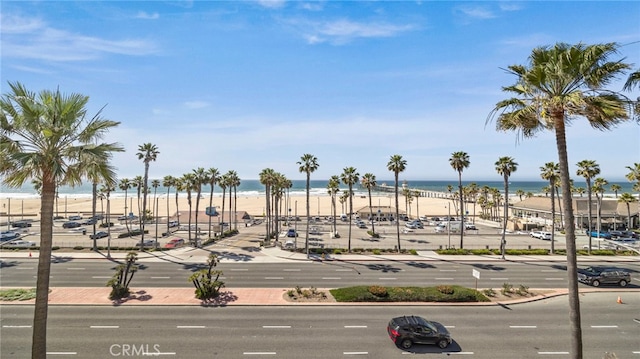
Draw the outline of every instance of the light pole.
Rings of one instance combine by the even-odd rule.
[[[448,204],[446,207],[448,210],[447,226],[448,238],[448,245],[447,249],[449,249],[451,248],[451,244],[450,221],[450,207]]]
[[[295,234],[294,239],[294,251],[297,252],[297,239],[298,235],[297,228],[297,223],[298,219],[297,214],[297,199],[295,202],[294,225],[294,230]]]

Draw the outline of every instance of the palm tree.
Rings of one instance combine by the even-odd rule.
[[[155,246],[157,246],[157,239],[159,219],[157,200],[157,189],[160,185],[160,181],[156,179],[155,179],[151,181],[151,185],[154,190],[154,193],[153,202],[155,205],[155,207],[153,211],[153,214],[155,218],[155,234],[156,232],[155,239]]]
[[[612,192],[614,192],[616,199],[618,196],[618,192],[623,188],[618,184],[612,184],[610,188]]]
[[[566,140],[566,126],[568,121],[578,116],[586,117],[592,127],[602,130],[607,129],[628,118],[623,98],[619,94],[603,89],[609,82],[628,69],[629,65],[621,61],[609,61],[608,57],[616,53],[619,45],[612,43],[608,44],[586,45],[582,44],[572,45],[560,43],[552,47],[540,47],[533,50],[530,56],[528,65],[509,65],[509,72],[517,77],[517,83],[502,89],[516,97],[499,102],[489,115],[488,122],[497,116],[497,129],[503,131],[516,131],[524,137],[531,137],[546,129],[554,131],[556,140],[566,226],[567,271],[569,290],[571,351],[573,359],[581,359],[583,355],[579,295],[578,291],[574,217],[572,204]]]
[[[163,178],[163,182],[162,184],[166,189],[167,187],[167,230],[166,232],[168,236],[170,232],[170,211],[169,207],[170,201],[170,191],[172,186],[173,188],[176,184],[176,179],[172,176],[168,175]]]
[[[348,219],[349,217],[348,242],[348,252],[351,253],[351,228],[353,209],[353,185],[357,183],[359,178],[359,173],[356,172],[356,168],[352,167],[345,167],[341,176],[342,182],[348,186],[349,210]]]
[[[270,216],[270,187],[275,179],[275,171],[270,168],[265,168],[259,173],[260,183],[265,186],[265,199],[266,203],[265,208],[265,222],[266,228],[265,241],[269,242],[271,237]]]
[[[625,203],[627,210],[628,215],[627,218],[627,229],[632,229],[630,204],[638,201],[638,199],[630,193],[624,192],[626,193],[622,193],[620,197],[618,198],[618,202]]]
[[[575,187],[575,193],[579,194],[581,198],[582,196],[583,198],[584,193],[586,192],[585,188],[581,187],[577,187],[576,189]]]
[[[208,172],[204,168],[200,167],[193,170],[194,186],[196,193],[195,219],[196,227],[198,227],[199,223],[198,217],[200,200],[202,189],[202,184],[209,184]],[[196,245],[198,245],[198,241],[199,231],[197,228],[195,236],[196,240]]]
[[[339,192],[340,180],[339,176],[335,175],[330,177],[327,185],[328,193],[331,197],[332,209],[333,231],[333,235],[335,236],[337,232],[336,217],[337,217],[336,202],[336,194]]]
[[[591,179],[598,175],[600,171],[599,165],[593,160],[584,160],[577,163],[578,170],[577,170],[576,174],[585,178],[586,183],[587,187],[588,217],[588,229],[587,234],[589,239],[589,243],[588,252],[590,255],[592,244],[591,236],[592,228],[592,188]]]
[[[464,221],[464,202],[461,175],[464,169],[468,168],[470,164],[469,157],[467,153],[462,151],[452,153],[449,162],[452,167],[458,174],[458,180],[460,207],[460,215],[463,223]],[[462,224],[460,231],[460,248],[463,248],[464,227]]]
[[[115,185],[116,179],[115,168],[105,161],[105,158],[100,158],[93,155],[86,155],[79,161],[85,163],[84,174],[90,181],[92,185],[92,217],[94,220],[92,227],[92,234],[95,235],[96,231],[97,221],[95,221],[96,217],[96,211],[98,195],[98,183],[104,182],[106,184],[112,187]],[[94,235],[93,242],[93,246],[92,250],[97,251],[97,239]],[[91,145],[88,145],[86,150],[90,149]]]
[[[140,216],[141,230],[141,248],[143,248],[144,238],[144,227],[146,219],[146,211],[148,187],[148,181],[149,163],[156,160],[159,153],[157,146],[153,144],[149,143],[144,143],[143,145],[139,145],[137,155],[138,159],[143,161],[144,165],[144,176],[142,182],[143,201],[142,212]]]
[[[597,209],[597,230],[599,234],[601,231],[601,219],[602,203],[604,195],[605,190],[604,186],[608,185],[608,181],[603,178],[599,177],[594,180],[593,189],[596,195]]]
[[[512,157],[505,156],[499,158],[495,164],[497,173],[503,176],[504,184],[504,195],[505,199],[504,201],[503,228],[501,242],[501,253],[502,259],[505,259],[506,241],[506,230],[508,217],[509,187],[509,178],[511,174],[517,170],[517,164]]]
[[[309,250],[308,246],[309,236],[310,209],[310,177],[311,173],[315,171],[319,166],[316,157],[310,154],[305,154],[301,156],[301,160],[295,163],[299,165],[299,173],[306,173],[306,219],[305,248],[307,256],[309,255]]]
[[[400,234],[399,225],[399,188],[399,173],[403,172],[406,169],[407,161],[403,159],[401,155],[392,155],[387,165],[388,170],[394,173],[395,193],[395,217],[396,225],[398,253],[402,252],[401,251]]]
[[[181,178],[181,183],[182,187],[187,193],[187,203],[189,207],[188,226],[188,240],[190,244],[194,245],[196,241],[192,240],[191,234],[192,226],[191,227],[192,221],[192,192],[197,189],[197,181],[194,173],[185,173]],[[195,227],[197,233],[198,229],[198,224],[196,223]]]
[[[208,174],[209,184],[211,188],[210,190],[209,207],[209,208],[213,211],[213,197],[215,184],[219,181],[220,174],[217,168],[208,168]],[[211,238],[212,219],[213,215],[212,217],[213,212],[209,215],[208,227],[209,225],[208,234],[209,238]]]
[[[237,230],[237,187],[242,183],[236,171],[230,170],[228,173],[229,176],[230,194],[231,197],[231,190],[233,190],[233,217],[234,229]],[[230,200],[230,211],[231,209],[231,198]]]
[[[113,143],[97,143],[110,129],[118,126],[119,122],[102,119],[100,111],[90,118],[86,118],[89,97],[74,93],[66,95],[58,91],[43,90],[36,94],[17,82],[8,82],[11,92],[3,95],[0,101],[0,180],[9,187],[21,187],[28,179],[38,179],[41,183],[41,220],[40,243],[33,324],[32,347],[32,358],[46,358],[48,302],[53,228],[53,208],[58,185],[80,185],[82,179],[87,173],[87,167],[98,162],[107,167],[113,152],[123,151],[120,145]],[[115,178],[103,178],[110,184]],[[103,173],[110,174],[110,170]]]
[[[111,232],[110,209],[110,193],[115,190],[115,184],[111,184],[102,186],[101,190],[104,194],[107,201],[106,220],[108,237],[107,235],[107,257],[110,258],[111,238]]]
[[[218,182],[219,186],[223,191],[222,196],[222,203],[221,218],[219,222],[220,228],[220,233],[224,235],[224,217],[226,198],[226,191],[228,187],[229,181],[228,174],[223,174],[225,175],[220,176],[219,183]]]
[[[182,223],[180,221],[179,200],[179,193],[185,190],[185,187],[184,182],[182,177],[180,177],[174,179],[174,186],[176,190],[175,194],[176,214],[178,223]]]
[[[518,196],[520,201],[522,201],[522,197],[525,195],[525,191],[521,189],[517,189],[519,190],[516,190],[515,194]]]
[[[625,175],[626,179],[631,182],[633,182],[640,183],[640,163],[634,163],[634,165],[632,166],[626,166],[626,167],[630,172]]]
[[[375,230],[373,217],[372,204],[371,190],[376,187],[377,184],[375,175],[371,173],[367,173],[363,175],[361,182],[362,186],[367,189],[368,193],[369,200],[370,216],[370,220],[372,228],[372,234],[375,235]]]
[[[135,176],[133,180],[132,181],[132,187],[137,189],[137,205],[138,213],[137,211],[140,220],[142,219],[141,208],[141,201],[140,201],[143,188],[143,177],[141,176]],[[139,227],[141,230],[141,226],[142,224],[140,221],[139,223]]]
[[[475,225],[475,217],[476,209],[477,197],[479,192],[479,188],[477,184],[473,181],[469,186],[469,194],[471,198],[473,201],[473,222]]]
[[[540,167],[541,173],[541,178],[549,181],[551,188],[555,187],[557,182],[559,179],[559,164],[552,162],[547,162],[544,166]],[[551,191],[551,216],[552,220],[551,243],[551,254],[553,254],[555,250],[554,242],[555,240],[555,191]]]
[[[126,228],[129,235],[130,237],[130,231],[128,223],[129,216],[127,210],[127,194],[132,185],[130,180],[126,178],[122,178],[119,183],[118,185],[119,189],[123,190],[125,192],[124,201],[124,206],[125,224]]]
[[[280,211],[282,206],[281,201],[288,185],[288,180],[284,175],[280,173],[276,173],[275,179],[271,187],[274,207],[274,213],[276,213],[275,220],[275,229],[276,233],[280,233]]]

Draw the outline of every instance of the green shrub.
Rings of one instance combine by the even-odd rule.
[[[340,254],[344,253],[342,251],[342,249],[338,248],[334,248],[333,250],[333,254]]]
[[[0,290],[0,300],[7,301],[21,301],[33,299],[36,297],[36,291],[35,287],[30,289],[16,289]]]
[[[440,292],[440,293],[449,295],[454,293],[454,291],[452,287],[448,285],[440,285],[435,288]]]
[[[507,295],[511,294],[512,290],[513,290],[513,286],[509,283],[505,282],[502,286],[501,292],[503,295]]]
[[[488,288],[483,290],[483,294],[488,297],[495,297],[497,293],[492,288]]]
[[[417,255],[418,254],[416,250],[415,249],[411,249],[410,248],[409,253],[413,255]]]
[[[373,286],[369,286],[368,291],[372,294],[379,297],[385,297],[389,294],[388,293],[386,288],[382,286],[372,285]]]
[[[367,234],[373,238],[380,238],[380,237],[379,233],[373,232],[372,230],[368,230],[367,233]]]
[[[82,250],[85,248],[82,246],[74,246],[73,249],[76,250]]]
[[[329,290],[337,302],[485,302],[490,300],[485,295],[475,290],[458,286],[450,286],[454,291],[450,294],[443,294],[434,287],[386,287],[388,295],[383,297],[372,294],[368,286],[355,286]]]
[[[379,249],[373,249],[372,252],[374,255],[379,255],[381,254],[381,250]]]
[[[516,289],[516,294],[521,295],[519,296],[524,296],[528,294],[529,292],[529,286],[519,285],[518,289]]]

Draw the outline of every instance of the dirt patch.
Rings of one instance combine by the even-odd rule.
[[[297,288],[290,290],[286,291],[283,295],[284,299],[289,302],[310,303],[327,303],[336,302],[336,301],[328,290],[319,290],[315,288],[304,289],[302,288]]]
[[[533,298],[539,295],[548,295],[554,292],[553,290],[538,289],[520,293],[514,291],[506,293],[504,293],[499,289],[494,292],[492,296],[485,294],[492,302],[504,302],[516,300],[528,299]]]

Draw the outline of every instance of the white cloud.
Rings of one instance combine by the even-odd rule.
[[[296,22],[292,24],[301,28],[304,38],[311,44],[327,42],[335,44],[344,44],[359,38],[369,38],[392,37],[400,33],[412,30],[416,27],[412,25],[400,25],[376,22],[372,23],[350,21],[345,19],[328,22]]]
[[[489,19],[497,17],[492,11],[482,6],[477,6],[465,5],[456,7],[455,11],[462,14],[467,17],[477,19]]]
[[[207,102],[203,101],[188,101],[184,103],[184,106],[190,109],[197,109],[209,107],[211,105]]]
[[[159,19],[160,15],[156,12],[152,13],[148,13],[144,11],[139,11],[135,17],[135,18],[148,20],[152,20]]]
[[[34,18],[29,18],[18,16],[12,15],[0,14],[0,28],[2,33],[6,35],[6,34],[27,33],[35,31],[44,27],[44,23],[40,19]]]
[[[258,0],[257,3],[261,6],[262,6],[266,8],[275,9],[284,7],[286,0]]]

